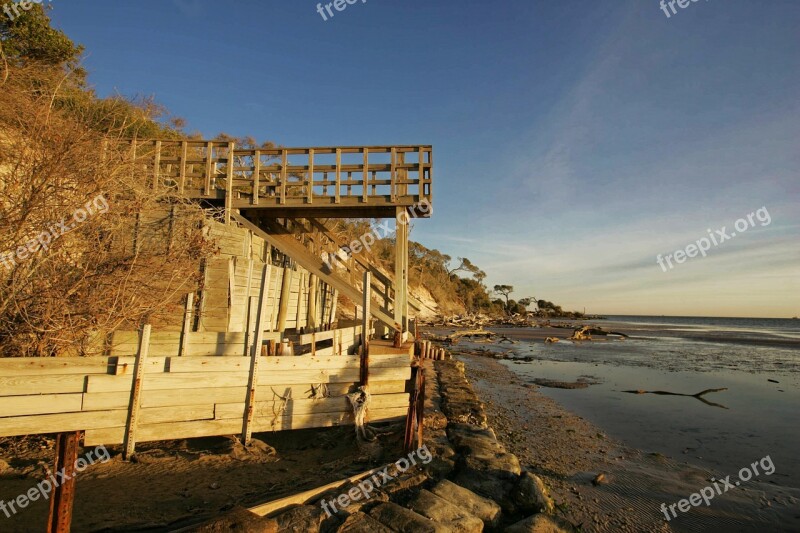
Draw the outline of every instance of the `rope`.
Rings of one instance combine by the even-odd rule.
[[[357,439],[363,438],[365,440],[370,441],[375,440],[374,434],[368,434],[365,420],[366,414],[371,397],[367,386],[361,386],[354,392],[346,395],[351,406],[352,406],[354,415],[356,435]]]
[[[325,398],[330,397],[329,391],[326,383],[321,383],[319,384],[311,384],[311,394],[310,399],[321,399]]]
[[[276,396],[282,401],[276,412],[275,403],[273,403],[273,414],[274,416],[271,422],[271,426],[273,430],[279,419],[284,413],[287,407],[288,403],[291,398],[291,389],[289,389],[289,393],[285,398],[279,394],[271,387],[274,396]]]

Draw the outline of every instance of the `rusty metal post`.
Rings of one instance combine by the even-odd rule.
[[[80,431],[70,433],[59,433],[56,442],[56,455],[52,475],[54,476],[63,471],[63,476],[56,476],[63,481],[53,489],[50,505],[47,533],[69,533],[70,531],[75,490],[75,464],[77,460],[80,435]]]

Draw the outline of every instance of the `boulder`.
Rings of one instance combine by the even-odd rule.
[[[225,514],[201,525],[195,528],[187,530],[193,533],[227,533],[231,531],[235,531],[241,533],[277,533],[279,526],[276,520],[259,516],[242,507],[238,507]]]
[[[278,528],[281,532],[304,533],[318,533],[323,520],[326,516],[319,506],[305,505],[301,505],[292,508],[274,517],[278,524]]]
[[[526,471],[520,477],[515,487],[512,495],[515,503],[520,510],[526,513],[532,512],[553,514],[554,510],[554,504],[543,481],[536,475]]]
[[[449,527],[452,531],[462,533],[482,533],[484,524],[482,520],[450,502],[428,491],[423,489],[418,494],[409,504],[409,508],[422,515],[436,522],[441,523]]]
[[[410,510],[391,502],[380,504],[372,509],[369,514],[373,518],[396,532],[403,533],[449,533],[453,530],[445,525],[434,522],[427,518]]]
[[[467,512],[481,519],[488,528],[495,529],[499,523],[501,512],[500,506],[495,502],[479,495],[448,480],[442,480],[431,489],[432,493],[454,504],[459,506]]]
[[[337,533],[392,533],[391,529],[385,526],[370,516],[361,512],[357,512],[348,516],[342,524],[336,529]]]
[[[535,514],[510,526],[505,529],[506,533],[571,533],[575,530],[571,526],[545,514]]]

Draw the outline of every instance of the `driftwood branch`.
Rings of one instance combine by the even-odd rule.
[[[676,393],[667,391],[656,391],[634,390],[626,390],[621,392],[636,394],[649,394],[666,395],[690,397],[696,398],[706,404],[712,406],[728,409],[726,406],[709,401],[702,397],[706,394],[714,392],[726,391],[728,388],[714,388],[704,390],[695,394]]]

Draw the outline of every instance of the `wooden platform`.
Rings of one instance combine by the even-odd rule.
[[[233,209],[269,210],[275,217],[354,218],[390,218],[396,216],[396,207],[409,207],[425,202],[431,206],[433,154],[431,145],[358,146],[257,149],[240,149],[231,142],[184,140],[157,140],[135,141],[117,141],[112,147],[119,156],[131,162],[137,171],[151,177],[154,186],[172,188],[180,195]],[[422,218],[430,216],[430,209],[417,215]]]

